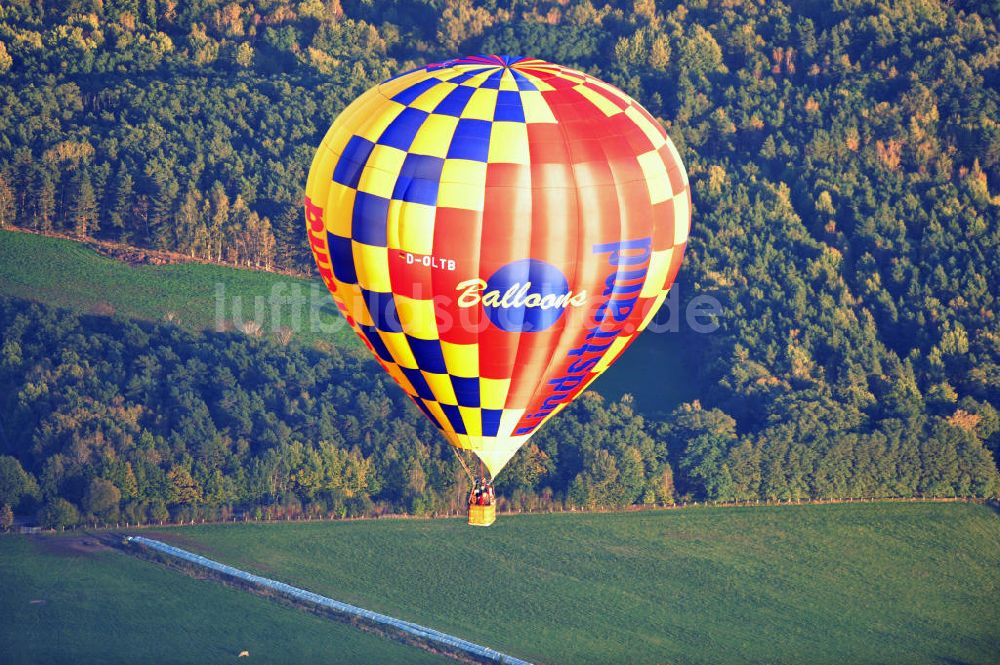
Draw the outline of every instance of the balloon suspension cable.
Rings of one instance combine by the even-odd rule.
[[[475,487],[476,479],[469,468],[464,459],[462,450],[456,448],[455,455],[464,469]]]

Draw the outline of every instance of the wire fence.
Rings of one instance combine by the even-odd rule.
[[[798,505],[818,505],[876,503],[970,503],[1000,507],[999,499],[976,497],[916,497],[853,497],[843,498],[753,499],[734,501],[693,501],[642,505],[594,507],[541,506],[533,508],[515,508],[508,503],[498,503],[497,516],[562,513],[591,514],[622,513],[668,511],[697,508],[767,507]],[[367,521],[382,519],[422,521],[463,517],[467,514],[463,512],[421,515],[399,513],[387,513],[349,517],[304,514],[254,518],[248,511],[225,518],[205,518],[135,522],[124,521],[108,522],[85,521],[79,524],[63,527],[60,531],[88,530],[153,529],[164,527],[223,524],[248,524],[302,522],[344,522]],[[24,534],[52,532],[53,529],[27,524],[19,520],[8,533],[20,533]]]
[[[529,662],[433,629],[345,603],[281,582],[253,574],[156,540],[138,536],[128,536],[128,541],[225,576],[239,580],[256,588],[274,591],[292,599],[303,602],[347,616],[356,617],[380,626],[388,627],[417,638],[431,645],[469,656],[481,661],[514,665],[530,665]]]

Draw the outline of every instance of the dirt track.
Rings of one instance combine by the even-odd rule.
[[[59,535],[37,534],[26,536],[29,540],[48,553],[63,556],[84,556],[101,552],[112,551],[101,539],[107,535],[97,536],[85,533],[70,535]]]

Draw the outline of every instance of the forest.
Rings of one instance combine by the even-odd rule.
[[[79,315],[36,303],[4,298],[0,303],[0,423],[0,502],[7,514],[36,514],[42,526],[62,527],[84,522],[151,522],[246,517],[342,517],[404,512],[420,515],[457,513],[464,508],[469,482],[444,438],[360,349],[314,348],[231,332],[189,333],[170,323],[146,324],[95,315]],[[506,507],[525,510],[663,505],[693,498],[727,500],[936,496],[990,496],[998,490],[994,462],[974,434],[944,419],[915,417],[891,431],[866,434],[840,433],[824,422],[830,413],[810,411],[791,426],[772,425],[767,444],[737,436],[731,416],[693,404],[680,406],[666,421],[650,421],[635,413],[628,397],[610,404],[595,393],[587,393],[539,432],[500,475],[498,487]],[[822,436],[823,445],[803,446],[802,435]],[[678,450],[676,486],[670,450]]]
[[[337,112],[359,93],[400,70],[463,53],[506,52],[548,59],[598,75],[635,97],[666,126],[692,176],[694,216],[689,248],[677,282],[684,300],[707,293],[723,304],[718,330],[709,336],[683,332],[657,341],[688,347],[699,400],[661,406],[662,417],[644,419],[629,405],[589,396],[552,422],[502,477],[504,497],[519,504],[618,505],[676,500],[996,494],[1000,433],[1000,330],[995,313],[1000,271],[1000,108],[1000,42],[992,3],[864,0],[719,1],[336,0],[332,1],[12,0],[0,14],[0,224],[111,240],[254,268],[311,271],[300,202],[311,153]],[[373,365],[347,351],[212,334],[190,337],[171,326],[90,320],[11,300],[4,304],[0,502],[26,514],[44,508],[46,524],[118,512],[162,516],[240,509],[362,513],[385,509],[438,513],[459,501],[462,479],[439,436],[373,374]],[[359,394],[353,413],[336,411]]]

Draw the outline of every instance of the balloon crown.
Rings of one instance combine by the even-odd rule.
[[[485,68],[503,67],[508,68],[525,61],[532,61],[537,64],[545,61],[525,57],[503,54],[481,54],[472,56],[465,56],[440,62],[431,63],[402,72],[383,82],[388,82],[418,71],[425,71],[430,72],[460,66],[479,66]]]

